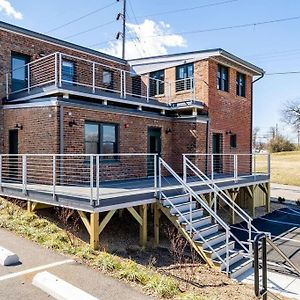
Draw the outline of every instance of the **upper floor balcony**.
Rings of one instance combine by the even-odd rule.
[[[21,99],[26,100],[45,96],[58,95],[69,95],[81,97],[112,101],[130,104],[138,103],[152,105],[171,107],[174,102],[187,101],[195,100],[195,86],[193,78],[187,78],[173,82],[169,82],[154,78],[152,78],[148,75],[139,75],[129,69],[129,65],[124,65],[122,70],[112,65],[104,64],[75,56],[57,52],[38,59],[14,69],[10,72],[6,74],[6,101],[12,101]]]

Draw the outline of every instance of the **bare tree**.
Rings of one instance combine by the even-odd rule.
[[[282,118],[284,122],[291,125],[297,130],[299,130],[300,128],[300,100],[293,100],[295,101],[291,101],[287,102],[282,110]]]
[[[254,127],[253,129],[253,133],[252,137],[253,139],[252,143],[253,143],[252,147],[255,149],[257,149],[257,142],[258,134],[260,130],[260,128],[258,127]]]

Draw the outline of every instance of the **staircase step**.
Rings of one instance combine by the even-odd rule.
[[[229,253],[229,265],[233,265],[234,264],[242,259],[243,259],[243,253],[238,251],[230,250]],[[222,254],[221,257],[225,262],[225,263],[219,260],[221,259],[217,258],[213,259],[213,263],[216,265],[221,267],[221,271],[222,270],[226,269],[226,250],[225,253]]]
[[[180,211],[181,214],[189,213],[192,209],[192,212],[196,207],[196,201],[191,201],[193,202],[187,202],[176,205],[175,206],[176,208],[168,206],[171,210],[170,211],[171,214],[175,215],[179,215],[178,211]]]
[[[203,217],[203,209],[201,208],[197,209],[194,209],[192,212],[192,220],[195,220]],[[183,216],[188,220],[190,220],[190,211],[188,211],[184,213],[183,212]],[[185,222],[184,218],[182,216],[178,216],[178,215],[177,213],[178,219],[178,220],[180,223]]]
[[[175,205],[183,203],[189,202],[189,194],[184,194],[182,195],[178,195],[170,197],[167,198]],[[169,201],[167,200],[163,200],[163,206],[169,207],[170,205]]]
[[[239,276],[248,270],[253,267],[253,259],[243,257],[241,259],[230,265],[229,271],[230,275],[231,278],[235,278]],[[226,273],[226,269],[222,269],[222,273]]]
[[[253,261],[252,259],[244,258],[244,259],[236,263],[232,268],[230,272],[230,277],[234,279],[246,272],[250,269],[253,268]]]
[[[206,241],[202,241],[202,240],[200,237],[195,239],[194,237],[195,244],[196,243],[200,245],[204,248],[207,248],[209,244],[211,246],[212,246],[226,240],[226,237],[224,232],[216,232],[210,235],[205,237],[204,240]]]
[[[195,228],[199,228],[208,224],[212,224],[212,221],[210,216],[205,216],[207,217],[203,217],[195,219],[193,220],[192,218],[192,224]],[[189,224],[190,222],[189,223],[185,222],[183,222],[182,225],[186,226],[187,231],[188,230],[190,229],[190,225]],[[189,219],[187,220],[190,221]]]
[[[226,251],[226,241],[221,241],[223,242],[213,245],[212,247],[214,251],[213,251],[209,248],[208,247],[202,250],[206,253],[213,259],[217,258],[216,252],[219,255],[223,255]],[[234,241],[230,241],[228,244],[228,248],[229,250],[233,250],[235,246],[235,242]]]
[[[204,238],[210,235],[219,231],[219,225],[217,224],[208,224],[204,226],[198,229],[197,228],[197,232],[195,236],[195,238],[196,240],[199,235],[202,236]]]

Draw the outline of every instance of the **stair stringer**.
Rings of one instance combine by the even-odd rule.
[[[196,244],[182,225],[178,222],[178,218],[175,216],[171,215],[170,210],[162,205],[159,201],[158,203],[158,207],[171,222],[178,230],[181,234],[189,243],[192,247],[197,253],[210,267],[214,268],[218,268],[213,262],[211,258],[203,251],[202,247]]]

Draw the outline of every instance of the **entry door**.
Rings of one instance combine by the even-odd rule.
[[[159,128],[149,128],[148,131],[148,153],[156,153],[158,154],[158,158],[161,154],[161,129]],[[147,166],[147,172],[148,176],[153,176],[154,174],[154,162],[153,157],[148,157]]]
[[[12,178],[17,179],[18,175],[18,157],[16,156],[14,156],[18,154],[18,130],[14,129],[13,130],[9,130],[9,155],[10,153],[9,160],[9,177]]]
[[[218,173],[222,173],[223,171],[222,151],[222,141],[223,139],[222,134],[216,133],[214,133],[213,136],[213,146],[214,162],[214,172]]]

